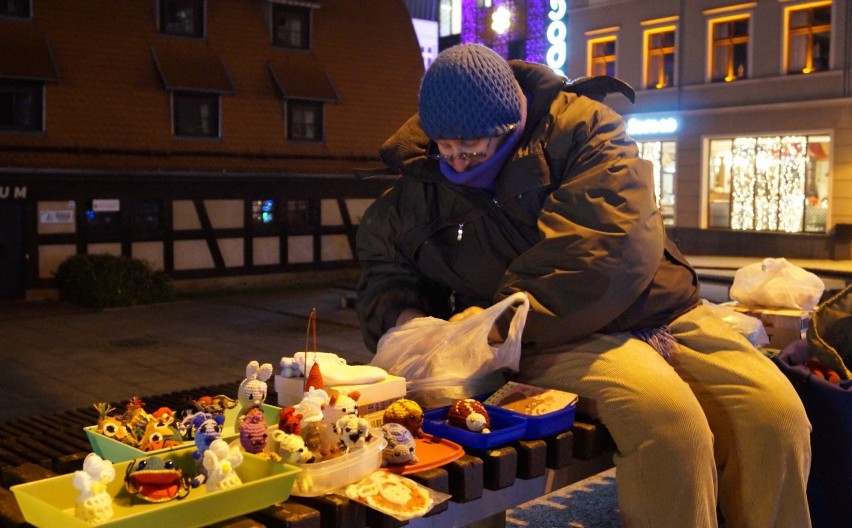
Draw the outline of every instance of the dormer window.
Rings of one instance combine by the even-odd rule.
[[[0,16],[8,16],[25,18],[29,18],[31,15],[31,0],[5,0],[0,3]]]
[[[310,8],[284,4],[272,4],[272,42],[275,46],[292,49],[310,49]]]
[[[205,36],[204,26],[205,20],[205,0],[159,0],[159,14],[160,32],[164,34],[189,37],[201,38]]]

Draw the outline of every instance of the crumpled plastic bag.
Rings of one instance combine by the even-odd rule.
[[[825,289],[823,281],[816,275],[792,264],[783,258],[766,258],[761,262],[748,265],[737,270],[729,293],[731,298],[742,304],[758,307],[782,309],[796,309],[810,311],[817,305]]]
[[[731,306],[724,304],[715,304],[703,299],[703,305],[710,309],[713,314],[724,322],[739,334],[747,338],[752,345],[758,348],[768,345],[770,341],[762,321],[757,318],[735,310]]]
[[[407,383],[407,397],[428,408],[448,405],[457,400],[497,389],[504,384],[503,369],[518,371],[521,351],[521,339],[529,308],[529,300],[524,293],[518,292],[481,312],[461,320],[452,322],[432,317],[415,318],[400,326],[392,328],[379,340],[376,354],[370,364],[382,368],[391,374],[404,377]],[[510,310],[515,306],[507,337],[504,342],[495,347],[488,344],[488,335],[494,323],[506,310]]]

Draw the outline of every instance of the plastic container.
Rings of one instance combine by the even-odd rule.
[[[102,458],[116,463],[139,458],[167,453],[177,450],[195,446],[194,441],[190,440],[182,443],[181,445],[147,452],[104,435],[97,432],[97,425],[83,427],[93,451]],[[239,437],[239,432],[236,428],[236,421],[242,407],[238,406],[225,410],[225,420],[220,438],[229,442]],[[281,408],[275,406],[263,404],[264,417],[267,424],[278,424]]]
[[[243,463],[236,470],[244,484],[235,488],[208,492],[204,485],[192,489],[184,499],[159,503],[148,503],[130,496],[124,489],[123,478],[131,461],[115,464],[116,478],[106,487],[113,500],[113,518],[96,526],[122,528],[158,526],[200,527],[259,510],[287,499],[299,469],[292,465],[264,460],[258,457],[244,457]],[[73,487],[73,472],[51,478],[10,487],[16,499],[26,522],[40,528],[92,528],[91,524],[75,516],[74,509],[79,490]],[[184,448],[158,455],[159,458],[174,460],[186,472],[189,466],[194,472],[193,448]]]
[[[382,451],[386,445],[386,441],[379,430],[372,430],[371,438],[364,447],[341,456],[324,461],[302,464],[292,464],[301,470],[292,486],[291,494],[297,496],[319,496],[360,480],[381,467]],[[245,458],[263,459],[259,456],[249,453],[244,453]],[[274,443],[271,439],[267,449],[275,449]],[[274,427],[270,429],[270,437],[273,430],[278,428]]]
[[[450,405],[429,410],[424,413],[423,431],[433,436],[448,439],[468,448],[479,449],[491,449],[507,445],[522,438],[527,431],[527,421],[522,415],[493,406],[485,405],[490,418],[490,433],[482,433],[472,432],[446,423]]]
[[[527,414],[499,407],[502,410],[522,418],[526,423],[526,430],[522,437],[525,440],[530,440],[546,438],[569,430],[573,427],[575,414],[576,404],[573,403],[561,408],[553,411],[541,414]],[[486,393],[475,397],[475,399],[482,401],[486,401],[493,393]]]

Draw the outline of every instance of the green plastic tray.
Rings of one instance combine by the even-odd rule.
[[[189,447],[195,445],[193,440],[185,442],[178,446],[146,452],[134,447],[101,434],[97,432],[97,425],[83,427],[93,451],[102,458],[116,463],[148,456],[153,454],[158,455]],[[221,434],[221,438],[229,443],[239,437],[239,432],[236,428],[236,421],[241,408],[237,406],[225,411],[225,420]],[[278,425],[281,407],[263,404],[264,419],[268,425]]]
[[[123,479],[127,468],[133,461],[115,464],[116,478],[106,487],[113,499],[114,518],[96,526],[118,528],[164,526],[196,527],[204,526],[259,510],[288,499],[294,481],[300,469],[292,465],[264,460],[258,457],[245,457],[237,472],[243,482],[242,486],[231,489],[208,492],[204,485],[192,489],[184,499],[160,503],[148,503],[130,496],[124,489]],[[10,487],[27,522],[39,528],[90,528],[94,526],[75,516],[74,509],[79,490],[72,486],[73,472],[55,477]],[[185,448],[156,456],[160,458],[173,460],[182,468],[195,468],[191,453],[195,448]]]

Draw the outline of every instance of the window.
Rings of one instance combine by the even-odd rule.
[[[461,34],[462,28],[462,0],[440,0],[439,15],[439,37],[446,37]]]
[[[637,145],[640,153],[640,157],[652,163],[654,175],[656,201],[662,215],[665,225],[674,225],[674,208],[675,202],[674,183],[676,179],[676,143],[672,141],[638,141]]]
[[[162,214],[162,207],[159,201],[143,201],[141,202],[131,202],[129,209],[130,232],[137,238],[144,237],[153,237],[162,236],[164,224]]]
[[[750,19],[748,15],[735,18],[715,20],[711,22],[711,82],[731,81],[746,78],[748,71],[748,52]]]
[[[160,0],[160,31],[166,34],[180,36],[196,37],[200,38],[204,36],[205,5],[204,0]]]
[[[275,201],[270,199],[264,200],[254,200],[251,202],[252,214],[252,222],[256,225],[266,225],[275,223],[277,221],[277,217],[275,209]]]
[[[292,100],[288,100],[286,104],[287,120],[287,135],[290,140],[315,141],[321,141],[323,137],[322,120],[323,116],[322,109],[322,103],[306,101]]]
[[[646,43],[646,57],[645,88],[650,89],[659,89],[672,86],[674,82],[675,52],[675,28],[664,28],[647,31],[645,35]]]
[[[590,69],[589,73],[591,76],[604,75],[615,76],[616,64],[616,37],[606,37],[589,41],[589,56],[590,54],[589,65]]]
[[[507,59],[510,60],[515,59],[522,60],[526,59],[526,39],[516,39],[508,41]]]
[[[219,95],[206,93],[173,91],[172,95],[173,103],[173,124],[175,136],[194,137],[205,137],[218,138],[220,134],[219,123]]]
[[[87,231],[90,241],[107,240],[115,239],[121,234],[120,201],[116,199],[96,199],[89,202],[85,212]]]
[[[0,131],[43,131],[43,109],[44,87],[42,82],[0,79]]]
[[[284,212],[289,228],[300,227],[309,227],[320,222],[312,222],[312,218],[319,216],[312,214],[309,200],[288,200],[283,203],[285,212]]]
[[[30,0],[4,0],[0,2],[0,15],[29,18],[31,15],[31,4]]]
[[[490,0],[476,0],[476,7],[479,8],[488,8],[492,7],[492,1]]]
[[[310,8],[278,4],[272,4],[273,44],[280,47],[298,49],[310,49]]]
[[[829,158],[831,142],[827,135],[799,136],[743,137],[711,140],[709,144],[708,188],[709,208],[708,227],[721,227],[742,230],[796,232],[825,232],[829,195]]]
[[[831,30],[831,1],[822,3],[790,8],[786,11],[787,27],[787,73],[794,74],[800,73],[805,74],[829,69]]]

